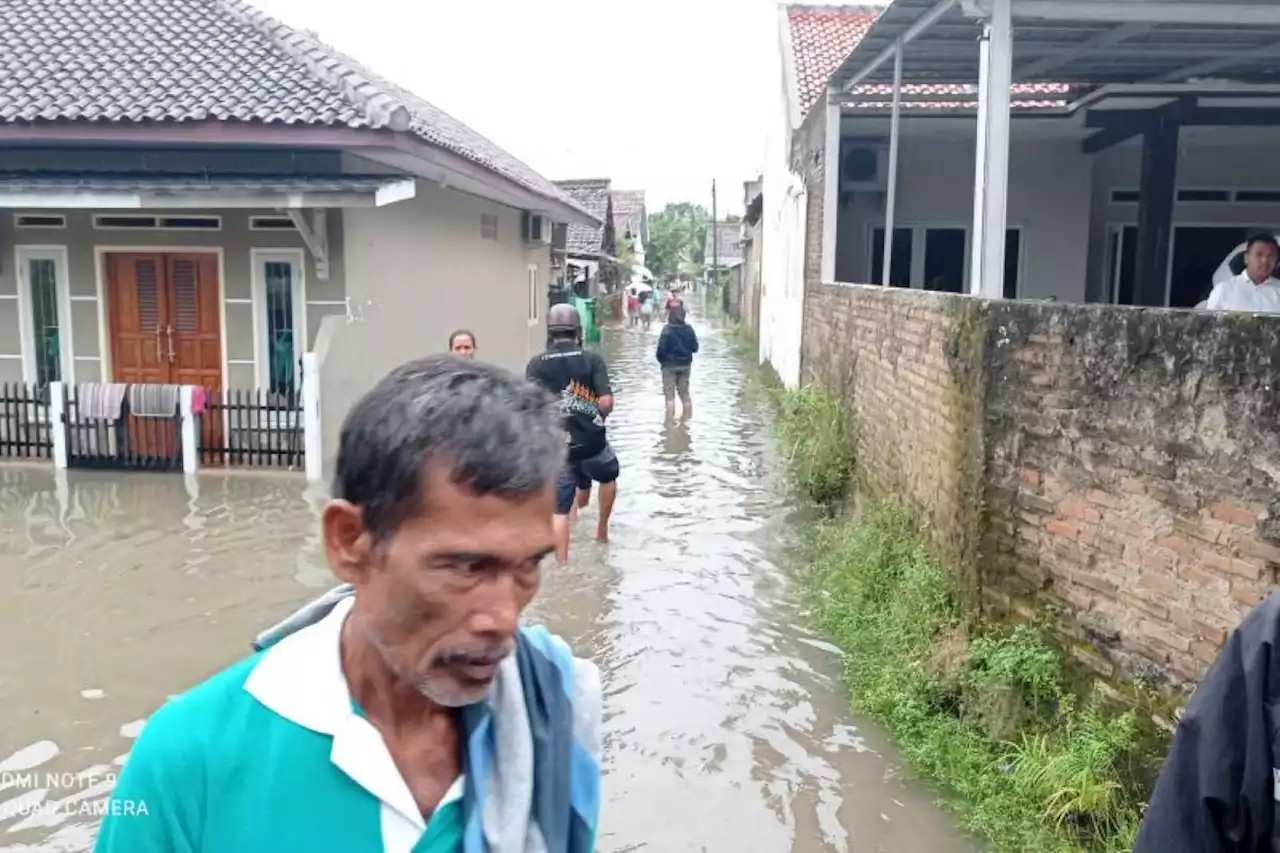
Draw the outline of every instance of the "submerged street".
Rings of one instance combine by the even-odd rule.
[[[946,853],[974,850],[922,788],[907,780],[883,737],[850,716],[836,652],[812,631],[781,560],[789,509],[771,447],[765,405],[746,391],[751,372],[728,341],[723,326],[693,297],[691,319],[703,343],[691,378],[696,414],[688,424],[664,422],[661,382],[653,351],[661,327],[606,327],[601,351],[610,366],[618,405],[609,430],[623,467],[610,544],[593,543],[594,506],[576,524],[569,567],[545,569],[542,591],[530,613],[600,665],[605,684],[605,769],[601,851],[760,852],[877,851]],[[323,498],[291,476],[104,474],[73,473],[59,482],[48,468],[0,468],[0,638],[9,652],[0,661],[0,700],[6,715],[0,734],[0,851],[86,851],[92,848],[95,803],[101,802],[148,713],[166,699],[247,653],[252,635],[333,583],[319,548],[316,514]]]

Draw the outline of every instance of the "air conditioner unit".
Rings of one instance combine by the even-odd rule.
[[[884,144],[859,142],[843,146],[839,165],[841,190],[853,192],[882,191],[887,189],[888,146]]]
[[[529,212],[522,213],[521,228],[522,240],[528,244],[550,244],[552,239],[552,223],[549,217]]]

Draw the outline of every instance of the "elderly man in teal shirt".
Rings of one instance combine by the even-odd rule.
[[[520,614],[538,590],[542,562],[553,549],[551,518],[565,443],[551,396],[506,371],[475,361],[442,355],[398,367],[353,408],[342,428],[333,498],[321,519],[326,558],[343,584],[258,645],[262,649],[166,704],[149,720],[126,763],[96,842],[99,853],[592,853],[599,810],[599,672],[543,629],[520,626]]]

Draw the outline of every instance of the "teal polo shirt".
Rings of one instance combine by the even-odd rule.
[[[126,763],[107,809],[95,847],[96,853],[407,853],[457,853],[461,851],[464,822],[462,805],[463,777],[458,778],[430,818],[425,821],[377,729],[355,709],[340,663],[340,629],[353,600],[342,601],[325,619],[236,664],[165,704],[148,720]]]

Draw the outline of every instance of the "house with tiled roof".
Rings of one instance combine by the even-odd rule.
[[[760,324],[760,350],[789,385],[799,382],[805,294],[828,282],[870,283],[1007,298],[1191,307],[1200,303],[1215,283],[1214,274],[1252,229],[1280,227],[1280,161],[1269,153],[1280,140],[1280,113],[1262,106],[1279,92],[1274,67],[1245,60],[1280,34],[1280,6],[1222,0],[1239,14],[1230,19],[1208,13],[1208,4],[1111,4],[1086,2],[1042,3],[1012,0],[1007,123],[998,143],[979,146],[979,80],[993,66],[979,55],[996,37],[980,16],[994,5],[932,0],[894,0],[889,4],[829,5],[782,3],[777,13],[779,99],[772,123],[764,179],[762,230],[764,268]],[[975,251],[975,214],[986,227]],[[1149,200],[1160,212],[1139,214]]]
[[[563,252],[568,280],[573,283],[582,296],[594,296],[600,287],[608,287],[613,283],[610,277],[616,254],[616,232],[610,179],[603,178],[556,180],[556,187],[591,215],[594,221],[590,224],[570,223],[565,231],[564,244],[553,246],[553,252]]]
[[[643,190],[611,190],[612,214],[616,235],[630,240],[636,267],[642,269],[645,265],[645,247],[648,240],[647,212],[645,194]]]
[[[529,166],[429,102],[306,33],[273,19],[241,0],[13,0],[0,17],[0,381],[79,386],[97,383],[191,385],[217,395],[254,389],[286,396],[303,388],[302,363],[315,364],[315,386],[306,402],[323,423],[322,454],[331,457],[341,419],[354,400],[396,363],[444,349],[452,328],[472,329],[484,358],[517,369],[541,345],[552,226],[599,229],[596,215]]]

